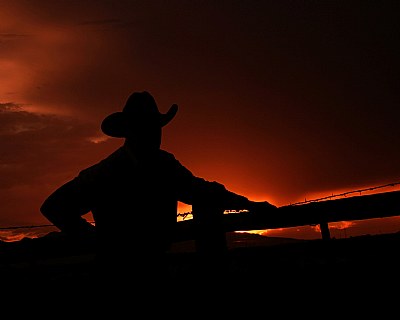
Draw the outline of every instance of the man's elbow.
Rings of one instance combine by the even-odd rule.
[[[65,220],[64,222],[65,217],[62,210],[61,210],[59,205],[55,205],[55,202],[50,199],[52,198],[48,198],[42,205],[41,204],[40,211],[45,218],[51,223],[57,227],[61,230],[65,229],[64,228]]]
[[[40,211],[42,215],[51,221],[56,211],[55,207],[54,206],[49,199],[46,199],[43,203],[40,208]]]

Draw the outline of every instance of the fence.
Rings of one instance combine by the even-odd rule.
[[[389,192],[324,201],[307,203],[302,205],[291,205],[279,207],[273,212],[246,212],[226,214],[221,210],[193,205],[193,219],[178,223],[178,234],[177,241],[194,239],[196,243],[196,250],[202,252],[219,252],[227,249],[226,232],[267,229],[285,228],[312,225],[319,225],[322,239],[327,240],[331,239],[329,228],[329,223],[335,222],[390,217],[400,215],[400,191]]]

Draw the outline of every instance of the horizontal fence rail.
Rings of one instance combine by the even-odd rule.
[[[302,205],[291,205],[279,207],[273,212],[244,212],[228,214],[223,214],[223,212],[216,212],[209,208],[202,208],[197,210],[193,209],[193,219],[189,220],[185,220],[178,223],[178,235],[176,240],[179,241],[194,239],[199,242],[209,242],[205,246],[210,248],[212,242],[216,240],[221,239],[221,234],[225,234],[226,232],[284,228],[312,225],[320,225],[321,233],[323,239],[330,239],[329,228],[328,224],[334,222],[357,220],[364,220],[376,218],[382,218],[400,215],[400,191],[396,191],[369,195],[355,196],[346,198],[307,203]],[[200,247],[204,246],[200,243]]]

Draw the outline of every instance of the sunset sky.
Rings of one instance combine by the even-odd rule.
[[[230,190],[258,201],[266,200],[278,206],[353,190],[400,182],[400,107],[400,45],[400,1],[118,1],[104,0],[56,1],[0,0],[0,227],[45,224],[49,222],[40,214],[39,207],[53,190],[78,174],[80,170],[97,162],[121,145],[124,140],[105,136],[100,130],[100,122],[110,113],[121,110],[131,92],[148,90],[155,98],[162,113],[174,103],[179,105],[178,115],[163,130],[162,147],[170,152],[197,176],[222,183]],[[386,224],[400,231],[400,221],[395,218],[381,225],[375,220],[366,230],[385,230]],[[10,237],[16,231],[2,231],[3,238]],[[380,191],[393,191],[395,187]]]

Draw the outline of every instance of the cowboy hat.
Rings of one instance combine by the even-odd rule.
[[[152,125],[156,124],[162,127],[169,123],[176,114],[178,109],[177,105],[173,104],[165,114],[159,112],[156,102],[152,95],[146,91],[141,92],[135,92],[130,95],[122,111],[113,113],[109,115],[102,121],[101,128],[106,135],[119,138],[127,136],[127,129],[131,126],[145,126],[150,124]]]

